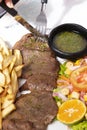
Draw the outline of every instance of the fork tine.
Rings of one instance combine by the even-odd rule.
[[[44,36],[46,34],[46,26],[37,25],[37,31],[38,31]],[[38,36],[37,38],[36,36],[36,42],[45,42],[46,41],[45,37],[41,38],[43,37]]]
[[[47,25],[43,24],[42,25],[38,24],[37,25],[36,27],[37,31],[38,31],[43,35],[47,34],[46,33],[46,31]]]
[[[48,27],[44,26],[42,32],[43,35],[47,34],[46,33],[46,28]]]
[[[44,37],[46,33],[47,23],[47,19],[45,14],[43,10],[43,7],[44,3],[47,3],[47,0],[41,0],[42,5],[40,13],[37,17],[36,20],[36,28],[38,32],[42,34],[43,38]],[[41,41],[41,37],[36,38],[39,40],[40,39]]]

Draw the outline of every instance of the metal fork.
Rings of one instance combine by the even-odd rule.
[[[44,9],[45,3],[46,5],[48,0],[41,0],[41,5],[42,3],[41,8],[41,10],[39,15],[37,16],[36,21],[36,30],[44,36],[46,33],[47,23],[47,19],[46,15],[44,11]]]

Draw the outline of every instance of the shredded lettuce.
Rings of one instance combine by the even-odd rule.
[[[58,74],[61,75],[63,75],[68,78],[70,76],[65,73],[65,72],[67,68],[66,66],[66,62],[64,62],[64,63],[60,65],[60,70]]]
[[[66,69],[66,61],[65,63],[60,65],[60,69],[59,73],[60,75],[64,75],[66,73],[64,73]]]
[[[72,130],[87,130],[87,121],[83,121],[79,123],[72,126],[71,127]]]

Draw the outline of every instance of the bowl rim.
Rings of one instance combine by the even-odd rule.
[[[62,58],[71,59],[76,59],[86,55],[87,53],[87,44],[86,47],[82,50],[74,53],[70,53],[64,52],[60,50],[59,50],[54,46],[53,39],[55,36],[57,34],[64,31],[68,31],[71,32],[69,31],[77,32],[87,40],[87,29],[81,25],[74,23],[64,23],[66,24],[62,24],[52,29],[48,37],[48,44],[52,51],[53,50],[54,51],[56,55]]]

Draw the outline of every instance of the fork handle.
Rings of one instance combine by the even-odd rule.
[[[48,0],[41,0],[41,1],[42,4],[46,3],[47,5]]]

